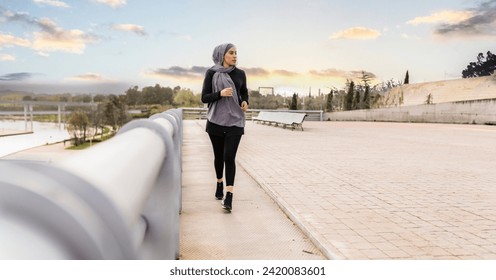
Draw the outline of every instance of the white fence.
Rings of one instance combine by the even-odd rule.
[[[123,127],[115,137],[56,164],[49,164],[21,161],[0,161],[0,259],[177,259],[179,255],[179,216],[181,208],[181,180],[182,110],[174,109],[153,116],[148,119],[132,121]]]

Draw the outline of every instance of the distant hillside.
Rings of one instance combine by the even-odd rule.
[[[392,89],[382,97],[383,107],[406,106],[428,104],[444,103],[462,101],[489,99],[496,99],[496,74],[495,75],[472,78],[460,79],[441,81],[402,85]]]
[[[20,91],[10,90],[0,90],[0,98],[5,99],[9,99],[13,98],[14,99],[18,99],[15,97],[20,97],[20,99],[25,96],[34,96],[35,94],[31,92]]]
[[[15,90],[5,89],[0,89],[0,96],[11,95],[20,95],[24,96],[26,95],[33,96],[34,94],[35,93],[24,91]]]

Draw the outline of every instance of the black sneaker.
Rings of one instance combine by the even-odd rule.
[[[224,195],[223,192],[223,182],[217,182],[216,190],[215,195],[216,199],[218,200],[222,200]]]
[[[222,204],[222,208],[229,212],[233,211],[232,210],[232,202],[233,194],[232,192],[228,192],[227,191],[226,196]]]

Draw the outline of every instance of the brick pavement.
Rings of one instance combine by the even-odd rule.
[[[328,258],[337,259],[496,259],[496,126],[486,126],[434,124],[351,122],[304,122],[305,132],[295,131],[248,122],[245,135],[242,140],[237,161],[302,229]]]

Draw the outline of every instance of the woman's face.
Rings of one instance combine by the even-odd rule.
[[[235,47],[233,47],[229,49],[224,56],[223,65],[225,67],[235,66],[237,61],[237,51]]]

